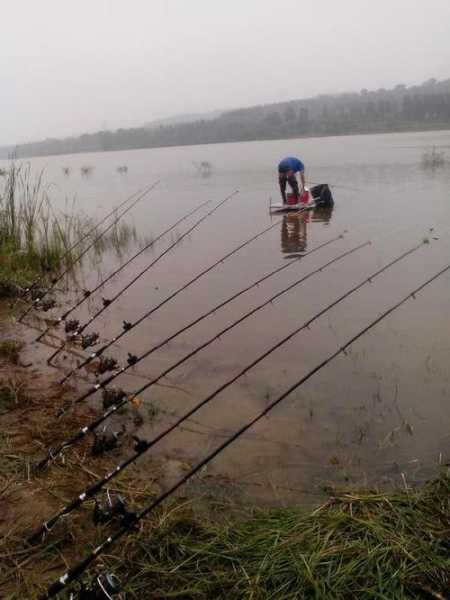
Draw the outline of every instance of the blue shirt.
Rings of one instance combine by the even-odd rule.
[[[298,159],[294,157],[287,157],[280,162],[278,166],[278,171],[281,172],[294,171],[294,173],[299,172],[304,172],[304,164]]]

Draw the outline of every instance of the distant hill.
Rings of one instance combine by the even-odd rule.
[[[215,110],[217,111],[211,111],[204,113],[192,113],[177,115],[171,117],[159,119],[148,122],[144,124],[144,128],[153,129],[162,126],[167,126],[176,125],[184,123],[189,123],[197,121],[206,121],[214,119],[220,116],[224,111]]]
[[[382,88],[374,91],[364,89],[359,92],[333,95],[325,95],[222,112],[215,116],[210,113],[199,118],[194,115],[186,115],[137,128],[112,131],[104,131],[61,139],[51,139],[0,149],[0,156],[7,157],[13,150],[18,157],[173,146],[300,137],[421,130],[450,128],[450,79],[440,81],[430,79],[422,84],[408,87],[400,84],[391,89]]]

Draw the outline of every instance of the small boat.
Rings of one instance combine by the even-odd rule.
[[[280,213],[287,212],[285,213],[294,212],[302,212],[316,207],[316,203],[314,201],[310,201],[307,203],[296,203],[292,204],[284,203],[276,203],[270,205],[270,212],[275,213]]]
[[[270,204],[269,207],[270,212],[274,213],[293,212],[301,212],[319,207],[324,208],[332,207],[335,204],[330,190],[328,184],[319,184],[309,190],[307,187],[301,196],[301,202],[296,202],[295,194],[289,193],[287,195],[287,202]]]

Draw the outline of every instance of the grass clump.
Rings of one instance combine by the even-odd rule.
[[[11,339],[7,339],[0,342],[0,358],[17,365],[19,362],[20,351],[22,350],[24,343],[19,341]]]
[[[82,165],[80,169],[81,175],[85,177],[89,177],[92,174],[94,167],[90,165]]]
[[[49,187],[43,184],[43,170],[36,175],[32,173],[30,165],[17,165],[13,163],[0,189],[0,292],[4,295],[14,295],[16,288],[25,286],[37,276],[60,266],[62,260],[70,258],[69,246],[82,226],[80,218],[67,215],[59,218],[53,212],[48,192]]]
[[[43,171],[33,175],[30,165],[17,165],[13,162],[5,178],[0,184],[0,297],[15,296],[37,278],[44,274],[64,268],[68,270],[70,275],[74,274],[73,265],[80,265],[76,259],[88,245],[93,245],[93,254],[90,258],[97,261],[107,251],[114,251],[119,257],[127,247],[139,242],[135,227],[118,220],[119,213],[115,213],[113,218],[117,220],[107,234],[101,237],[93,219],[76,213],[73,205],[67,207],[57,215],[52,206],[49,195],[50,186],[43,183]],[[93,167],[83,167],[89,172]]]
[[[312,513],[290,508],[256,513],[250,518],[224,526],[199,523],[183,515],[163,519],[160,527],[135,542],[136,551],[131,555],[129,546],[122,567],[123,579],[128,581],[127,590],[132,598],[160,598],[287,599],[334,599],[350,600],[375,599],[445,598],[450,588],[450,477],[445,474],[420,490],[383,494],[378,493],[348,494],[332,499]]]
[[[444,166],[446,162],[445,155],[444,151],[438,151],[434,146],[431,148],[424,152],[422,156],[422,166],[425,168],[436,169],[436,168]]]
[[[72,206],[66,207],[65,211],[56,214],[50,201],[49,194],[50,186],[43,184],[43,170],[36,175],[32,173],[30,165],[17,165],[13,162],[0,188],[0,297],[14,296],[38,277],[61,268],[71,268],[74,260],[81,252],[86,245],[91,243],[98,234],[93,220],[75,213]],[[128,245],[137,241],[137,236],[135,228],[125,223],[116,223],[110,232],[95,244],[94,251],[98,258],[105,250],[113,249],[118,255]],[[83,238],[83,244],[77,245],[74,250],[75,242]],[[91,235],[85,236],[90,229]]]
[[[0,384],[0,414],[5,411],[9,410],[14,406],[15,402],[15,396],[12,388],[8,385]]]

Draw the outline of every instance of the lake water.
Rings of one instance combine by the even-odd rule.
[[[236,190],[240,192],[212,215],[113,304],[87,331],[98,331],[105,341],[121,331],[122,320],[134,321],[184,283],[246,239],[277,221],[277,226],[183,292],[120,341],[109,353],[124,364],[128,352],[142,353],[219,302],[285,262],[289,254],[309,250],[343,233],[345,237],[300,260],[172,341],[116,382],[132,391],[249,310],[305,274],[368,239],[373,243],[318,273],[242,323],[144,393],[138,435],[149,437],[218,387],[266,349],[380,267],[427,237],[431,241],[325,314],[243,377],[140,460],[141,468],[153,477],[155,456],[168,483],[349,339],[377,316],[448,263],[450,255],[450,164],[433,170],[421,167],[422,152],[434,146],[450,155],[450,131],[435,132],[290,140],[158,149],[31,159],[34,168],[46,168],[46,180],[55,183],[51,196],[63,207],[64,197],[86,213],[97,217],[137,190],[160,179],[158,187],[134,209],[129,220],[142,236],[155,236],[191,208],[210,198],[210,206],[180,225],[175,233],[139,258],[73,315],[83,322],[100,304],[102,295],[110,297],[217,202]],[[213,494],[272,503],[288,502],[320,493],[325,485],[411,485],[433,475],[439,462],[448,460],[450,448],[449,358],[450,354],[450,276],[446,274],[396,311],[309,380],[203,471],[190,486]],[[275,167],[281,158],[292,153],[305,161],[307,181],[330,184],[336,202],[333,212],[312,212],[307,216],[269,216],[269,201],[279,202]],[[118,257],[110,253],[96,269],[86,263],[82,282],[89,288],[117,266]],[[210,161],[212,176],[200,177],[194,163]],[[94,167],[89,178],[79,174],[83,164]],[[63,307],[70,305],[76,293],[59,298]],[[129,167],[125,175],[115,171],[120,164]],[[155,418],[148,409],[149,403],[158,410]],[[136,252],[130,247],[120,260]],[[63,174],[62,167],[70,167],[69,177]]]

